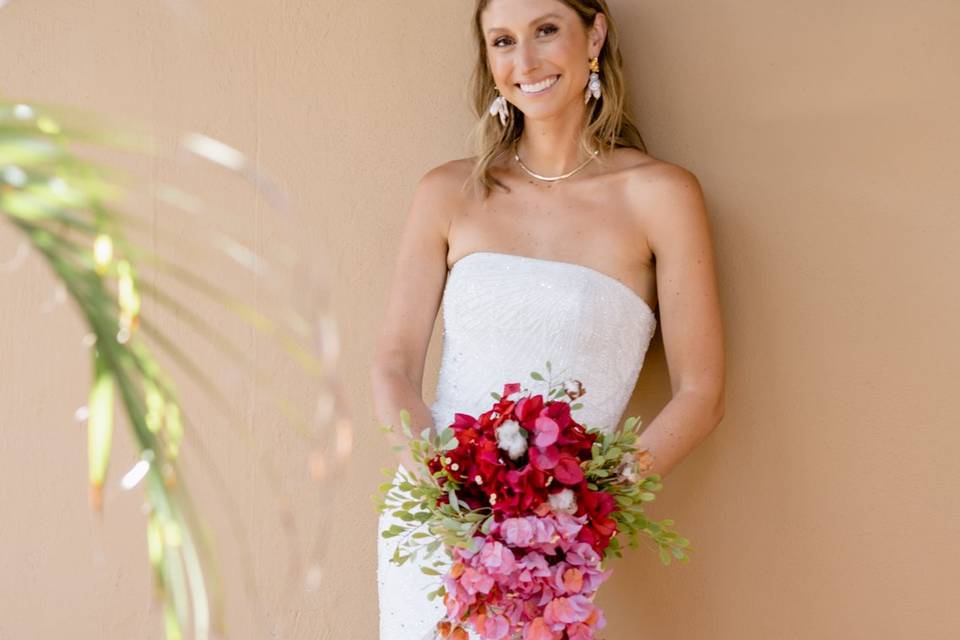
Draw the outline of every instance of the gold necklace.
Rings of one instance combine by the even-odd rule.
[[[570,177],[579,171],[595,158],[599,151],[600,150],[594,150],[588,158],[576,168],[568,172],[558,176],[543,176],[534,172],[527,167],[519,157],[518,147],[515,145],[515,158],[524,171],[533,177],[543,181],[552,182],[561,180]]]

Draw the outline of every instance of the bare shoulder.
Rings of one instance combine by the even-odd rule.
[[[677,189],[683,190],[699,184],[696,176],[690,171],[682,166],[659,159],[634,148],[622,148],[617,150],[619,172],[623,175],[630,194],[634,197],[641,198],[645,195],[661,196]]]
[[[459,159],[445,162],[429,169],[420,178],[415,188],[411,203],[408,224],[422,230],[436,238],[445,245],[455,212],[462,208],[464,195],[462,186],[469,175],[470,169],[469,159]]]
[[[706,227],[708,223],[702,188],[699,180],[695,174],[683,166],[654,158],[636,150],[635,161],[624,169],[625,198],[631,212],[635,215],[645,231],[652,250],[656,251],[656,244],[663,245],[665,238],[681,233],[688,233],[695,227]]]
[[[475,161],[471,158],[462,158],[447,161],[428,170],[419,181],[418,188],[425,195],[438,198],[457,198],[462,190],[462,186],[470,175]]]

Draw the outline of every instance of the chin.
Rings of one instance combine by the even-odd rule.
[[[556,100],[549,103],[544,103],[521,105],[514,103],[524,115],[524,118],[534,120],[551,118],[557,116],[570,107],[570,102],[564,102]]]

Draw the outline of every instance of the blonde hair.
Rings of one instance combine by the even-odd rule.
[[[605,41],[599,55],[600,75],[603,93],[599,99],[592,99],[586,110],[586,121],[580,137],[580,146],[588,155],[593,148],[599,150],[598,158],[604,160],[615,147],[634,147],[646,153],[646,146],[638,129],[627,112],[622,58],[617,31],[604,0],[560,0],[578,14],[585,28],[592,28],[597,12],[606,15],[608,27]],[[499,118],[490,117],[488,109],[498,92],[489,67],[486,52],[486,43],[481,23],[481,15],[490,0],[477,0],[473,26],[478,54],[471,81],[473,109],[478,119],[471,136],[475,149],[475,164],[467,182],[473,184],[476,193],[483,201],[495,186],[510,192],[509,188],[491,174],[491,165],[502,153],[509,151],[522,134],[524,122],[523,112],[508,103],[509,116],[506,126],[501,126]]]

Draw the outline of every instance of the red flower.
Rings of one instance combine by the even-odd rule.
[[[584,480],[584,476],[579,459],[568,453],[565,453],[560,455],[556,465],[553,470],[553,474],[557,481],[569,486],[576,486]]]
[[[552,445],[546,448],[532,447],[528,450],[531,464],[542,471],[548,471],[554,468],[559,460],[560,456],[560,451],[556,446]]]
[[[527,396],[520,399],[514,408],[514,412],[518,420],[523,426],[529,430],[533,420],[540,415],[541,410],[544,405],[542,395]]]
[[[500,488],[500,494],[494,507],[494,511],[506,517],[520,516],[525,515],[547,500],[547,475],[529,463],[521,469],[507,471],[504,476],[504,483]]]
[[[616,521],[608,516],[616,509],[616,502],[611,494],[604,492],[590,490],[585,481],[578,488],[578,510],[576,515],[588,514],[588,521],[578,535],[578,539],[589,544],[598,552],[602,552],[609,545],[609,540],[616,531]]]

